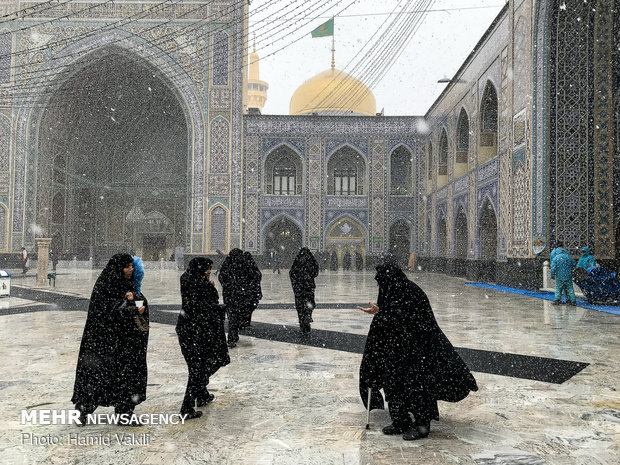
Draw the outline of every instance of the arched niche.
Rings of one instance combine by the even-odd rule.
[[[480,105],[480,143],[478,161],[481,164],[497,156],[498,150],[498,99],[495,87],[491,81],[487,81]]]
[[[461,205],[456,216],[455,227],[455,258],[460,259],[467,259],[468,253],[468,228],[467,217],[464,209]]]
[[[268,195],[303,195],[303,163],[299,154],[287,145],[281,145],[269,153],[266,158],[264,163],[263,188],[264,193]]]
[[[480,251],[480,260],[493,261],[497,259],[497,218],[495,210],[490,200],[487,198],[484,202],[479,215],[479,229]]]
[[[412,195],[412,153],[405,147],[401,145],[393,150],[390,156],[390,195]]]
[[[329,158],[327,165],[327,171],[328,175],[327,182],[327,195],[364,195],[366,192],[366,163],[364,157],[356,150],[349,146],[344,146],[333,153]]]
[[[439,159],[437,175],[437,186],[438,188],[442,187],[447,184],[448,180],[448,163],[449,153],[447,133],[444,127],[441,132],[439,144]]]
[[[443,216],[438,220],[437,237],[437,256],[441,257],[445,257],[447,253],[447,225],[445,216]]]
[[[457,178],[467,173],[468,167],[469,141],[470,137],[469,120],[468,116],[464,108],[462,108],[459,115],[456,132],[456,150],[454,168],[454,177]]]

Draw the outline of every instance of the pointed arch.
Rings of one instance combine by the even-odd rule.
[[[492,261],[496,260],[498,247],[497,246],[498,233],[497,228],[497,213],[492,201],[487,195],[484,199],[479,214],[479,236],[480,258],[482,260]]]
[[[461,109],[457,123],[456,132],[456,151],[454,167],[454,177],[457,178],[465,174],[468,169],[468,163],[470,139],[470,131],[469,118],[464,108]]]
[[[455,253],[455,257],[458,259],[466,259],[468,255],[468,229],[467,210],[463,204],[459,204],[456,216],[454,233]]]
[[[448,168],[449,150],[447,132],[445,128],[442,128],[440,137],[439,146],[439,152],[437,186],[439,188],[447,184],[448,180]]]
[[[486,84],[480,104],[480,133],[479,165],[497,156],[498,152],[498,95],[495,86],[489,79]]]
[[[327,192],[328,195],[364,195],[366,192],[367,178],[366,160],[362,153],[347,143],[333,152],[327,159],[327,171],[328,175]]]
[[[390,195],[411,195],[412,191],[412,151],[403,144],[400,144],[392,150],[390,157]]]
[[[24,225],[38,222],[35,194],[30,191],[26,192],[26,186],[41,186],[36,169],[26,169],[35,165],[41,155],[38,134],[42,119],[50,101],[60,88],[85,69],[100,60],[111,55],[121,56],[146,68],[174,95],[185,120],[187,146],[186,171],[188,187],[186,195],[192,194],[191,198],[184,200],[181,210],[188,218],[183,220],[192,231],[202,232],[204,223],[202,203],[204,196],[204,166],[203,161],[205,134],[204,121],[195,86],[189,75],[166,53],[149,45],[145,39],[126,31],[114,30],[87,37],[68,46],[43,65],[26,85],[22,94],[23,99],[15,117],[17,141],[15,148],[14,191],[27,193],[14,199],[11,229],[13,240],[33,245],[34,233],[26,231]],[[187,234],[182,238],[189,251],[191,246],[191,234]],[[58,69],[66,70],[61,76],[56,73]]]
[[[270,151],[264,160],[263,169],[263,192],[268,195],[303,195],[304,165],[302,157],[297,150],[287,143],[282,143]]]

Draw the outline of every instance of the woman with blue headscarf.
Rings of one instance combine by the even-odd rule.
[[[86,424],[87,415],[93,412],[99,406],[114,406],[116,413],[128,419],[132,417],[135,406],[146,399],[147,373],[146,357],[149,332],[149,318],[148,305],[145,298],[136,292],[134,273],[134,260],[130,254],[117,254],[112,257],[98,278],[92,292],[85,326],[79,353],[72,401],[80,412],[80,419],[82,426]],[[140,425],[137,421],[127,421],[121,420],[121,424]]]

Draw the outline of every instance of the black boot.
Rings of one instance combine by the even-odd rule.
[[[430,430],[430,422],[421,424],[417,424],[411,428],[403,434],[403,439],[407,441],[421,439],[428,437]]]
[[[201,411],[197,411],[192,408],[188,408],[190,409],[181,409],[180,415],[181,414],[184,418],[184,420],[189,420],[201,417],[202,416],[202,412]]]
[[[215,398],[215,396],[214,395],[207,392],[206,396],[202,397],[198,397],[196,400],[196,404],[198,407],[202,407],[207,405],[212,402]]]

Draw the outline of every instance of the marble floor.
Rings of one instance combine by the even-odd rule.
[[[433,423],[430,438],[410,442],[380,433],[390,419],[385,411],[372,411],[369,431],[365,429],[366,414],[358,394],[358,372],[364,338],[372,318],[354,307],[377,299],[373,272],[326,272],[319,275],[312,334],[307,339],[299,334],[288,275],[263,272],[263,301],[254,315],[254,326],[231,352],[231,364],[212,377],[209,389],[217,397],[200,418],[182,425],[152,425],[135,428],[106,425],[84,427],[21,425],[20,412],[25,408],[70,409],[76,360],[86,314],[87,301],[98,272],[89,270],[59,270],[55,289],[36,289],[34,275],[13,277],[11,298],[0,298],[0,334],[4,356],[0,358],[0,464],[107,464],[375,464],[620,464],[620,317],[578,307],[552,306],[548,301],[467,286],[462,279],[421,272],[409,275],[427,292],[440,326],[473,369],[480,389],[458,404],[440,403],[440,420]],[[171,270],[148,270],[142,288],[151,305],[152,321],[149,344],[147,400],[136,408],[136,413],[178,413],[188,372],[173,328],[181,301],[178,290],[179,272]],[[81,445],[65,443],[64,438],[73,433],[97,437],[131,434],[138,438],[133,443]],[[59,437],[59,444],[42,445],[23,438]]]

